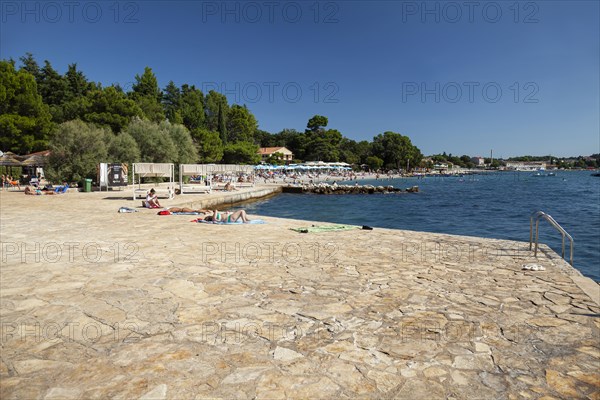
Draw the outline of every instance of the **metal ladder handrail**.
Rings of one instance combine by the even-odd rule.
[[[533,249],[532,248],[533,238],[533,222],[535,218],[536,224],[535,245],[535,249],[534,256],[537,256],[539,233],[539,223],[540,217],[547,221],[556,229],[561,233],[562,237],[562,258],[565,259],[565,238],[568,238],[570,242],[570,263],[573,267],[573,253],[574,241],[572,237],[566,231],[563,227],[559,224],[548,214],[542,211],[538,211],[530,215],[530,237],[529,250]]]

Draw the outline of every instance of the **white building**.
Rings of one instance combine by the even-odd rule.
[[[535,171],[541,169],[546,169],[546,162],[526,162],[510,161],[506,161],[506,170],[527,171]]]
[[[473,163],[475,167],[484,167],[485,165],[485,160],[483,157],[479,156],[475,157],[472,157],[471,160]]]
[[[259,153],[263,162],[267,160],[268,158],[276,153],[281,154],[281,159],[288,163],[293,160],[293,153],[288,149],[284,147],[268,147],[264,148],[260,148]]]

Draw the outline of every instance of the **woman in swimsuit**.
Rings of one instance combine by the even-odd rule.
[[[248,218],[245,210],[240,210],[233,212],[219,212],[218,210],[214,210],[212,216],[209,216],[204,219],[206,221],[211,221],[214,223],[220,222],[227,223],[231,223],[236,222],[241,219],[245,223],[250,221]]]

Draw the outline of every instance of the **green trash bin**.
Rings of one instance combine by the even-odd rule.
[[[92,183],[92,179],[84,179],[84,192],[90,192],[92,191],[91,187]]]

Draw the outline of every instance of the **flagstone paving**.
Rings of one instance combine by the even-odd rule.
[[[0,299],[1,320],[0,395],[2,399],[114,399],[295,398],[502,399],[600,398],[600,287],[582,276],[545,245],[536,260],[527,243],[386,229],[299,233],[289,229],[318,223],[263,217],[267,224],[225,226],[191,223],[192,216],[158,216],[151,209],[129,214],[116,213],[119,206],[131,206],[132,202],[115,198],[119,194],[69,193],[63,196],[31,196],[2,192],[0,196],[0,238],[1,242]],[[522,271],[527,263],[542,264],[546,271]],[[166,204],[183,202],[180,196]]]

